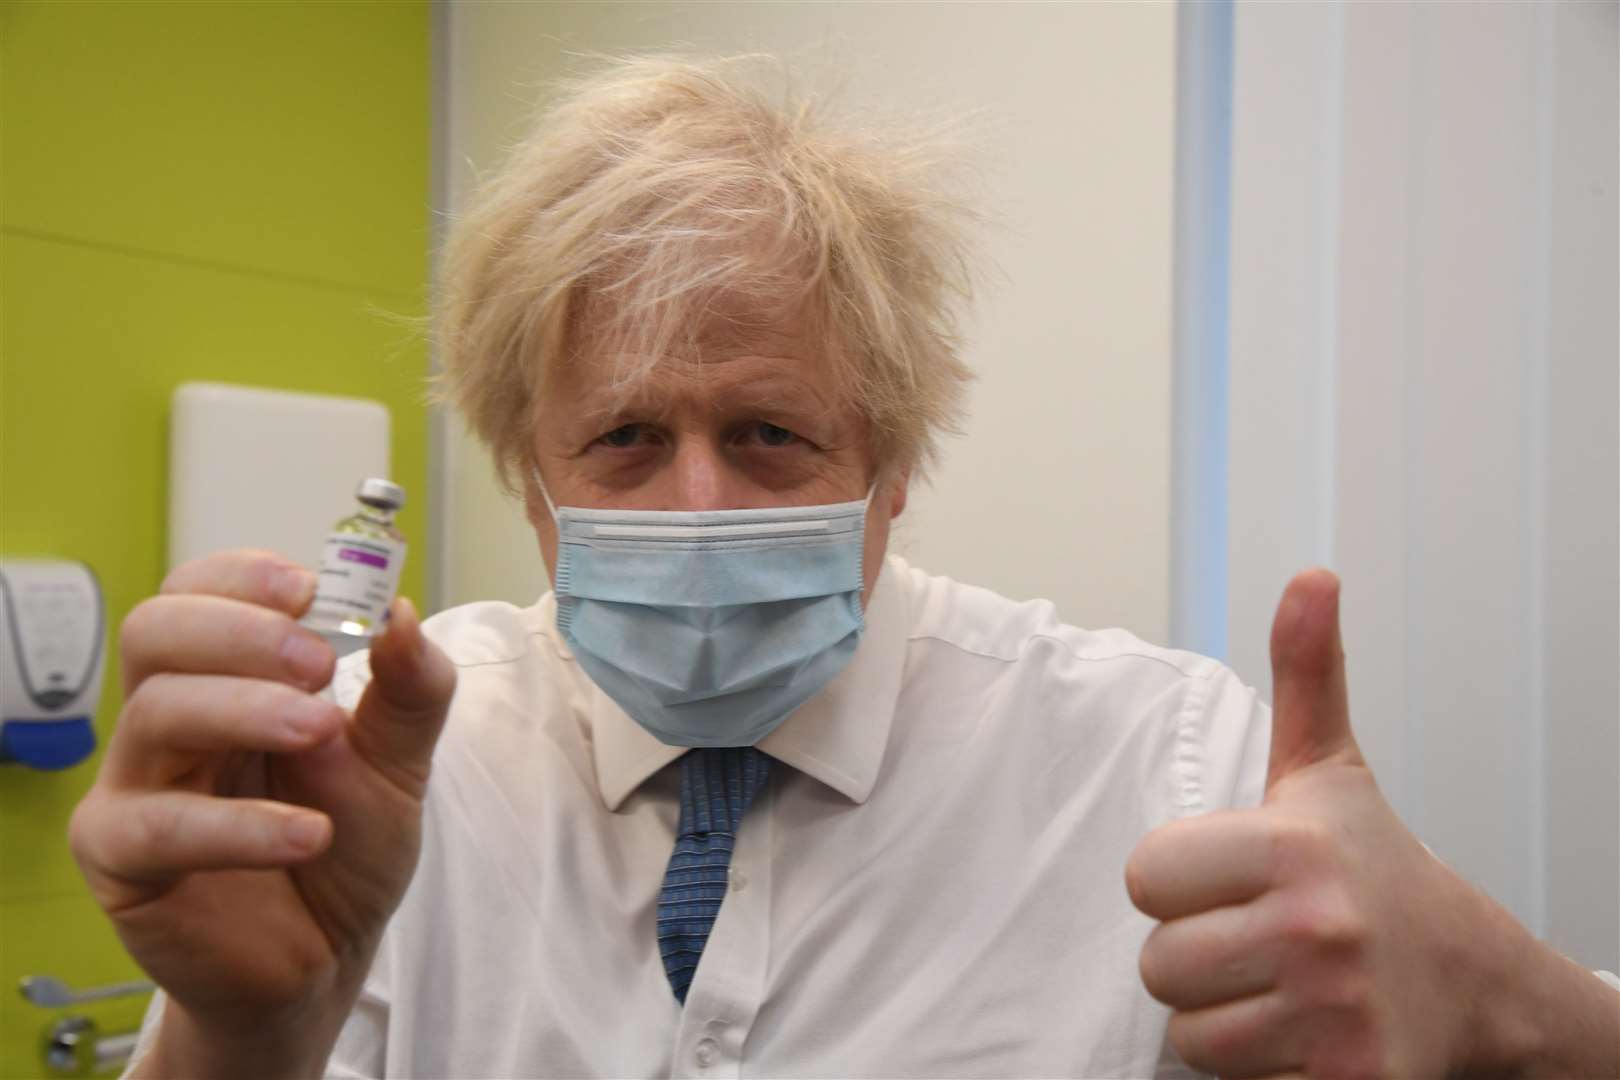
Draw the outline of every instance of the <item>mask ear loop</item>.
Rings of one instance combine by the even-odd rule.
[[[531,465],[531,472],[534,480],[542,496],[549,513],[554,523],[558,521],[558,513],[544,482],[537,465]]]

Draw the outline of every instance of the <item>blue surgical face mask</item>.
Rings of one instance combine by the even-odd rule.
[[[558,528],[555,586],[558,628],[593,681],[633,719],[666,744],[693,747],[742,746],[756,744],[831,680],[850,661],[864,628],[862,604],[864,522],[869,499],[817,506],[711,511],[631,511],[555,507],[541,482],[541,490]]]

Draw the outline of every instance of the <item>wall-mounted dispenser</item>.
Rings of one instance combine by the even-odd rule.
[[[105,607],[98,581],[88,565],[62,560],[0,559],[0,761],[17,762],[39,769],[63,769],[87,758],[96,746],[92,721],[99,698],[104,668]]]

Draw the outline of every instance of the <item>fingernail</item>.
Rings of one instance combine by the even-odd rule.
[[[289,845],[299,851],[307,852],[317,850],[325,843],[329,827],[329,820],[322,815],[311,813],[300,813],[290,819],[284,826],[284,838]]]
[[[281,652],[284,659],[298,676],[307,679],[318,679],[325,675],[332,658],[332,649],[323,642],[305,632],[295,632],[288,635],[284,642]]]
[[[330,709],[325,703],[311,698],[304,698],[294,705],[284,721],[287,728],[299,741],[322,733],[326,727]]]
[[[284,609],[300,612],[313,596],[315,582],[315,575],[305,568],[290,565],[277,571],[273,588],[277,599]]]
[[[403,596],[396,598],[391,629],[395,633],[401,633],[405,635],[403,643],[414,653],[419,653],[423,646],[424,638],[420,631],[420,619],[413,603],[408,597]]]

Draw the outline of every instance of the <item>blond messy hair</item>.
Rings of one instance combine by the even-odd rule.
[[[457,406],[492,454],[504,487],[519,491],[532,457],[537,399],[551,370],[586,353],[610,366],[611,385],[628,397],[654,368],[673,359],[701,363],[701,342],[717,321],[741,334],[788,311],[800,312],[826,347],[838,384],[865,423],[878,466],[923,470],[937,457],[939,436],[956,429],[969,371],[960,358],[956,311],[972,294],[967,224],[976,216],[948,187],[958,158],[944,126],[890,125],[880,129],[833,122],[820,102],[770,101],[750,80],[761,69],[782,73],[769,57],[694,58],[672,54],[615,58],[594,73],[567,81],[500,170],[486,180],[450,232],[435,315],[441,364],[437,395]]]

